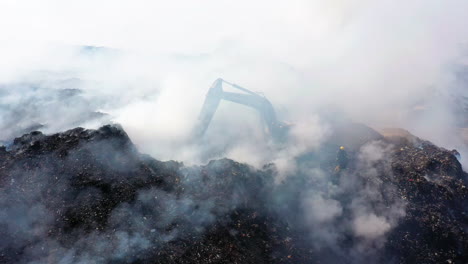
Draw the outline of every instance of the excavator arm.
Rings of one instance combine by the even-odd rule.
[[[204,135],[218,107],[221,100],[229,101],[251,107],[259,112],[269,133],[275,141],[284,141],[287,131],[287,126],[283,123],[277,120],[275,111],[271,103],[265,97],[251,91],[235,84],[230,83],[219,78],[213,84],[208,92],[196,125],[194,132],[194,136],[198,138]],[[228,84],[235,88],[244,92],[244,93],[227,92],[223,90],[223,83]]]

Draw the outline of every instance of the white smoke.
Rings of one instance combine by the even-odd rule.
[[[256,91],[261,91],[271,100],[283,120],[310,127],[324,125],[312,122],[313,126],[307,124],[317,109],[335,107],[346,113],[351,119],[378,127],[401,126],[449,148],[464,149],[464,143],[454,126],[459,116],[455,116],[449,95],[462,96],[464,89],[455,89],[456,79],[454,69],[466,64],[466,46],[468,39],[464,10],[468,5],[462,0],[436,1],[346,1],[257,1],[253,3],[245,1],[206,1],[202,3],[180,0],[169,3],[160,1],[84,1],[66,5],[62,1],[50,0],[38,4],[32,1],[5,1],[0,4],[0,27],[3,46],[1,50],[0,79],[8,91],[11,82],[43,82],[52,78],[45,72],[55,72],[54,78],[75,77],[84,80],[78,88],[83,89],[87,98],[100,98],[97,109],[110,114],[112,119],[122,124],[142,150],[162,159],[175,158],[196,161],[197,150],[182,147],[195,122],[206,92],[214,79],[221,77]],[[221,126],[232,134],[253,134],[255,143],[265,141],[257,135],[261,128],[256,119],[249,118],[254,112],[243,111],[241,106],[223,103],[210,129]],[[238,148],[224,153],[247,161],[252,150]],[[78,47],[83,44],[109,47],[84,52]],[[54,123],[55,117],[44,116],[45,123]],[[64,124],[47,131],[52,132],[69,127]],[[59,111],[65,120],[71,111]],[[309,134],[321,133],[321,126]],[[214,140],[213,141],[227,141],[227,136]],[[2,98],[4,104],[15,104]],[[425,111],[414,112],[415,106]],[[319,136],[312,145],[320,144]],[[271,157],[263,157],[258,164]],[[261,150],[269,147],[255,146]]]
[[[390,171],[385,161],[390,147],[382,143],[368,144],[359,150],[357,165],[362,177],[373,182],[362,189],[356,182],[359,176],[342,177],[339,185],[330,184],[321,170],[298,167],[294,158],[318,147],[330,134],[329,120],[321,119],[324,111],[332,119],[341,116],[376,127],[402,127],[445,147],[459,149],[465,165],[468,154],[466,144],[457,126],[465,113],[457,113],[452,100],[466,95],[465,82],[459,75],[466,75],[468,38],[466,13],[468,2],[461,0],[418,0],[348,1],[340,0],[246,1],[210,0],[199,2],[186,0],[166,1],[92,1],[66,2],[57,0],[35,1],[8,0],[0,2],[0,83],[0,125],[3,141],[8,141],[36,124],[44,125],[43,131],[50,133],[78,126],[94,127],[110,120],[121,124],[141,151],[160,159],[175,159],[190,162],[205,162],[200,153],[215,149],[209,158],[228,157],[258,166],[275,161],[280,176],[279,183],[288,175],[306,171],[318,188],[303,194],[301,207],[305,210],[305,221],[317,232],[313,236],[320,243],[336,244],[344,234],[351,233],[362,240],[363,249],[378,248],[386,240],[385,236],[404,214],[404,204],[394,201],[389,208],[382,206],[381,187],[375,166],[382,163]],[[212,82],[219,77],[265,94],[274,105],[280,118],[293,124],[288,144],[279,150],[273,148],[262,130],[261,121],[256,112],[231,103],[222,102],[208,131],[201,147],[187,144],[205,96]],[[83,91],[68,102],[55,95],[64,88],[76,88]],[[107,112],[108,118],[101,120],[81,120],[89,112]],[[334,196],[353,192],[351,204],[343,204]],[[131,248],[134,239],[125,234],[115,234]],[[352,219],[340,219],[345,210],[352,211]],[[84,45],[107,47],[101,49],[81,47]],[[62,82],[76,78],[77,82]]]

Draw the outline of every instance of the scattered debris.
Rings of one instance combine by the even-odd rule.
[[[274,169],[267,165],[263,171],[228,159],[214,160],[203,166],[185,167],[182,163],[173,161],[161,162],[138,152],[124,131],[117,125],[109,125],[96,130],[75,129],[52,135],[33,132],[15,139],[9,150],[0,147],[0,231],[2,238],[0,245],[0,263],[27,263],[32,260],[53,263],[322,263],[354,263],[348,255],[339,255],[330,245],[324,244],[322,249],[315,247],[295,214],[284,215],[270,202],[291,186],[298,195],[306,189],[301,181],[294,185],[288,185],[294,180],[278,186],[274,182]],[[387,235],[383,245],[378,248],[378,263],[468,263],[468,214],[468,190],[465,186],[467,177],[454,153],[419,139],[399,140],[377,137],[393,147],[389,151],[390,168],[375,163],[376,178],[364,178],[362,185],[371,184],[379,186],[385,201],[400,199],[405,205],[405,215]],[[351,248],[360,240],[351,234],[338,246]],[[281,200],[281,205],[295,212],[298,202],[294,198]],[[350,165],[346,172],[359,174],[358,167],[352,165],[354,158],[350,156]],[[346,219],[349,215],[345,207],[342,218]],[[341,194],[344,201],[349,194]]]

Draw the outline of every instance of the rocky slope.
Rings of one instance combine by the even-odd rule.
[[[161,162],[138,152],[126,134],[119,126],[109,125],[96,130],[75,129],[52,135],[33,132],[15,139],[12,146],[0,148],[0,262],[5,263],[363,263],[468,263],[468,257],[468,192],[465,181],[467,177],[454,153],[417,138],[379,136],[350,151],[350,167],[337,173],[333,171],[334,157],[318,151],[298,160],[298,170],[278,183],[276,167],[272,163],[260,170],[226,159],[212,161],[204,166],[187,167],[177,161]]]

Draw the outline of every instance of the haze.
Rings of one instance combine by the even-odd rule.
[[[339,1],[151,1],[21,1],[5,0],[0,3],[0,27],[2,48],[0,52],[0,79],[1,83],[35,82],[48,83],[44,80],[76,77],[83,80],[78,86],[95,109],[110,114],[112,121],[121,123],[141,150],[162,159],[194,160],[194,150],[181,147],[196,119],[206,92],[213,81],[220,77],[266,95],[272,102],[283,119],[299,126],[297,145],[315,146],[327,135],[327,124],[316,115],[318,111],[339,112],[356,122],[361,122],[376,128],[387,127],[401,127],[444,147],[458,149],[465,158],[465,146],[459,125],[465,118],[455,107],[453,99],[466,95],[466,84],[461,76],[466,75],[468,33],[466,17],[468,2],[460,0],[369,1],[365,0]],[[255,112],[238,105],[223,103],[214,120],[211,135],[216,142],[226,142],[226,135],[250,137],[250,141],[241,141],[224,155],[257,165],[277,157],[258,157],[267,147],[254,144],[261,136]],[[90,54],[82,53],[81,46],[105,47],[103,51]],[[50,133],[69,128],[65,121],[63,125],[49,126],[45,131]],[[42,116],[37,122],[50,123],[51,116]],[[3,104],[15,104],[11,96],[2,99]],[[97,125],[83,122],[82,127]],[[62,115],[74,110],[72,105]],[[23,90],[21,96],[29,96]],[[7,109],[3,116],[11,114]]]

